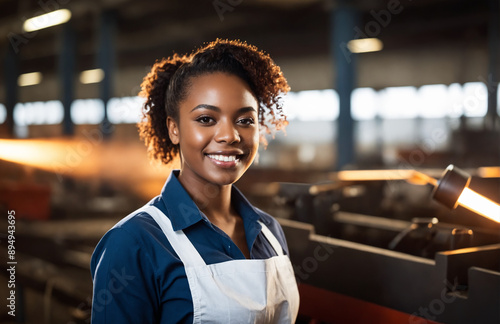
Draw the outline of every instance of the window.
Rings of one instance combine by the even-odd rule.
[[[3,124],[5,122],[6,118],[6,107],[2,104],[0,102],[0,124]]]
[[[53,101],[41,102],[19,103],[14,106],[14,123],[19,126],[48,124],[58,124],[62,122],[64,114],[64,109],[62,103],[54,99]]]
[[[114,124],[127,123],[136,123],[140,121],[142,116],[141,112],[141,108],[143,104],[145,99],[141,97],[135,96],[137,97],[131,97],[113,98],[108,101],[107,109],[109,121]]]
[[[417,117],[419,107],[418,106],[418,99],[416,87],[409,86],[407,87],[389,87],[379,91],[380,109],[380,117],[388,119],[413,118]]]
[[[447,86],[443,84],[437,84],[433,85],[426,85],[419,88],[417,93],[419,98],[418,103],[419,104],[418,111],[420,117],[427,118],[441,118],[447,116],[451,111],[451,107],[449,97],[449,90]]]
[[[463,105],[464,93],[463,88],[460,84],[456,83],[452,83],[454,84],[450,84],[448,88],[450,105],[450,110],[448,116],[456,118],[462,116],[464,112],[463,109]]]
[[[463,100],[463,107],[465,116],[470,117],[482,117],[486,115],[487,109],[487,98],[488,94],[487,91],[487,87],[484,83],[480,82],[471,82],[463,84],[463,88],[464,95]]]
[[[352,93],[351,98],[352,112],[351,110],[352,115],[355,120],[367,120],[374,119],[377,113],[378,107],[378,94],[374,89],[370,88],[356,88]]]
[[[70,109],[71,113],[71,117],[72,121],[76,124],[97,124],[101,123],[104,117],[104,105],[101,99],[78,99],[73,102]]]
[[[338,117],[339,111],[339,101],[337,92],[331,89],[325,90],[316,90],[293,92],[288,93],[285,98],[284,107],[285,113],[289,120],[316,121],[334,120]]]
[[[500,117],[500,85],[499,83],[497,90],[497,112]]]

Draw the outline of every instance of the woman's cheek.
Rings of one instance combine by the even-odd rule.
[[[193,145],[197,146],[198,145],[207,144],[203,142],[211,141],[210,140],[210,128],[208,127],[203,127],[196,125],[191,125],[190,128],[189,134],[187,134],[187,141]]]
[[[190,136],[192,141],[196,143],[201,143],[205,140],[207,139],[206,130],[200,129],[198,128],[193,131],[191,136]]]

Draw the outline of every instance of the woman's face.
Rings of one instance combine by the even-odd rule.
[[[180,176],[184,182],[192,184],[192,180],[204,183],[208,183],[221,186],[233,183],[239,179],[252,163],[258,150],[259,138],[258,103],[246,82],[234,75],[217,72],[192,78],[186,99],[180,103],[178,124],[171,118],[166,119],[170,137],[174,144],[179,144],[181,160],[181,172]]]

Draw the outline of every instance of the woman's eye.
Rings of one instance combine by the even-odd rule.
[[[254,119],[252,118],[245,118],[238,120],[239,125],[240,124],[247,125],[251,125],[255,123]]]
[[[196,121],[202,124],[209,124],[213,122],[214,122],[213,118],[206,116],[202,116],[198,118],[197,117]]]

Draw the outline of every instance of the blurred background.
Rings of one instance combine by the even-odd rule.
[[[0,0],[0,198],[2,255],[8,256],[7,211],[15,210],[16,292],[16,317],[9,316],[9,307],[0,306],[0,321],[30,323],[88,323],[92,292],[89,264],[91,254],[100,237],[119,219],[158,195],[174,164],[166,166],[150,161],[136,131],[143,99],[138,96],[141,81],[156,60],[177,53],[186,53],[215,38],[242,39],[268,53],[281,68],[293,91],[284,98],[289,127],[269,139],[268,149],[261,149],[257,161],[237,184],[254,204],[283,220],[311,224],[317,234],[433,260],[437,252],[459,248],[498,245],[486,268],[495,273],[500,272],[500,224],[460,207],[452,211],[432,200],[433,184],[409,182],[404,172],[416,169],[438,180],[449,163],[465,169],[472,177],[470,188],[496,202],[500,201],[500,116],[499,91],[500,2],[496,0],[345,0],[220,0],[192,1],[114,0],[92,1],[70,0]],[[392,304],[352,287],[338,292],[408,313],[419,307]],[[401,170],[369,180],[363,177],[342,178],[339,170]],[[7,299],[9,275],[5,270],[0,276],[0,291]],[[453,322],[454,316],[441,311],[431,319]],[[468,283],[465,278],[458,293],[467,300]],[[404,230],[419,227],[407,243]],[[315,287],[325,288],[327,275],[316,280]],[[320,320],[334,323],[335,314],[326,314]],[[306,321],[314,317],[314,309],[301,317]],[[499,300],[492,298],[490,307],[498,307]],[[307,255],[291,261],[300,264]],[[295,238],[286,231],[289,242]]]

